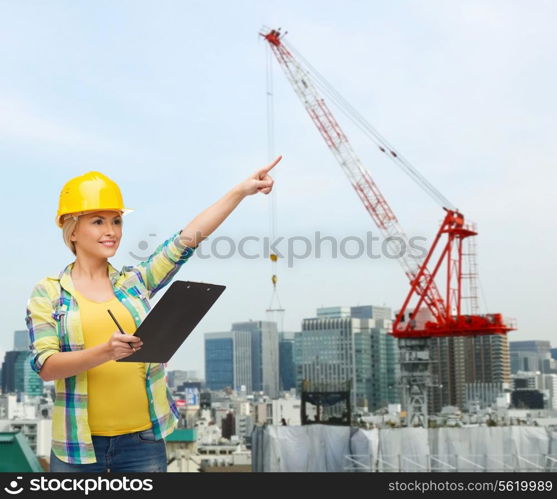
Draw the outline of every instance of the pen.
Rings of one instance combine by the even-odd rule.
[[[122,328],[113,314],[110,309],[107,309],[107,311],[115,323],[119,330],[122,334],[126,334],[123,330]],[[130,344],[132,343],[128,343],[130,347],[134,352],[136,351],[134,347]]]

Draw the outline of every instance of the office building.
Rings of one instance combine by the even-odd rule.
[[[296,371],[294,361],[294,333],[279,333],[279,387],[281,391],[288,391],[296,387]]]
[[[542,373],[550,373],[555,371],[555,359],[552,358],[550,341],[534,340],[529,341],[512,341],[509,345],[510,349],[511,371],[513,374],[521,371],[538,371]]]
[[[228,387],[249,393],[256,392],[263,392],[273,398],[279,396],[279,347],[277,326],[275,322],[267,321],[246,321],[232,324],[232,331],[223,333],[206,333],[205,338],[205,378],[207,387],[212,390],[220,390]]]
[[[370,321],[371,341],[370,345],[371,365],[371,397],[368,401],[370,410],[376,409],[400,402],[399,383],[400,372],[397,340],[390,333],[392,329],[392,309],[385,307],[367,305],[350,307],[350,314],[352,318],[366,319]],[[361,362],[368,356],[362,356]]]
[[[339,390],[341,386],[349,382],[351,387],[352,406],[367,404],[370,362],[365,364],[365,371],[356,373],[355,350],[354,335],[365,335],[369,343],[369,329],[368,324],[359,319],[353,319],[349,317],[319,317],[302,319],[302,331],[295,334],[295,361],[297,372],[297,387],[300,391],[304,380],[310,381],[314,387],[320,387],[324,390],[331,391]],[[359,349],[361,350],[365,340],[360,342]]]
[[[24,393],[29,396],[41,396],[43,389],[43,381],[36,372],[32,370],[29,360],[30,353],[26,351],[22,351],[16,362],[15,366],[16,388],[16,392]]]
[[[350,307],[350,316],[356,318],[372,318],[377,321],[392,321],[392,310],[388,307],[373,306],[369,305],[364,306],[354,306]]]
[[[2,368],[2,393],[23,393],[30,396],[41,396],[43,388],[43,380],[32,369],[29,362],[30,352],[26,350],[24,351],[12,351],[6,352]]]
[[[221,390],[227,388],[232,388],[235,386],[234,379],[234,342],[232,332],[226,332],[222,333],[205,333],[205,378],[206,386],[212,390]]]
[[[273,399],[279,396],[279,356],[277,323],[272,321],[250,321],[244,322],[232,323],[232,332],[234,336],[234,356],[235,382],[237,389],[244,385],[247,392],[262,391]]]
[[[2,366],[2,394],[12,393],[16,393],[16,363],[21,354],[21,351],[7,351],[4,356],[4,360]]]
[[[297,386],[300,391],[303,380],[308,380],[314,386],[333,387],[340,387],[349,382],[351,389],[351,401],[354,408],[374,410],[399,401],[397,381],[398,377],[398,353],[394,339],[388,334],[390,327],[390,311],[386,312],[383,307],[369,307],[330,307],[317,309],[316,317],[303,319],[301,332],[295,333],[294,350]],[[377,308],[380,318],[376,320],[373,311]]]
[[[14,333],[14,351],[29,351],[30,342],[29,338],[29,334],[27,330],[15,330]]]

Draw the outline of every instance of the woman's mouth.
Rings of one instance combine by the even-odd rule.
[[[115,241],[103,241],[99,243],[106,247],[111,248],[115,246]]]

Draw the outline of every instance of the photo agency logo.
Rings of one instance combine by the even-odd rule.
[[[4,487],[4,491],[11,495],[15,495],[19,494],[24,490],[20,482],[23,478],[22,476],[17,476],[15,480],[11,480],[8,486],[9,487]]]
[[[33,492],[43,493],[48,492],[60,493],[67,492],[78,492],[87,496],[93,492],[103,493],[104,492],[117,492],[121,491],[130,492],[135,492],[144,491],[149,492],[153,490],[153,480],[135,478],[131,479],[127,477],[107,479],[102,477],[88,478],[52,478],[45,476],[30,479],[28,485],[24,488],[23,476],[17,476],[16,479],[12,479],[7,487],[4,487],[4,491],[11,495],[17,495],[25,490],[26,493]]]
[[[323,235],[319,230],[311,236],[294,236],[273,238],[251,235],[238,238],[227,236],[208,237],[204,239],[198,231],[194,237],[186,240],[196,245],[198,241],[202,240],[195,252],[196,258],[207,259],[227,259],[239,257],[250,260],[261,258],[267,259],[274,254],[280,259],[286,260],[289,268],[293,267],[298,260],[327,258],[352,260],[365,258],[374,260],[385,258],[393,260],[404,257],[421,262],[427,253],[426,246],[427,238],[420,236],[406,238],[398,235],[385,238],[374,235],[373,231],[368,231],[362,236],[351,235],[342,237]],[[139,261],[146,261],[155,250],[155,244],[161,244],[155,233],[150,233],[148,238],[141,240],[138,244],[138,250],[130,251],[128,255]]]

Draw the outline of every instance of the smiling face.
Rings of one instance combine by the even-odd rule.
[[[120,242],[122,235],[122,217],[119,211],[96,211],[79,216],[79,220],[71,237],[71,241],[75,242],[75,246],[77,254],[89,257],[108,258],[115,254]]]

